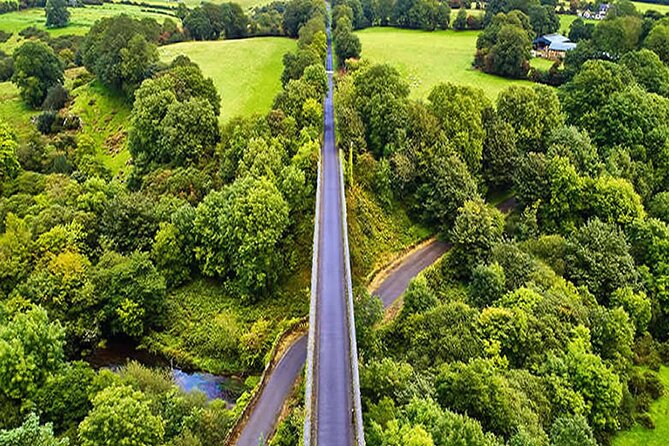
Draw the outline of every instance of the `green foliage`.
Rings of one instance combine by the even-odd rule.
[[[401,312],[401,317],[407,317],[416,313],[422,313],[429,310],[438,304],[438,300],[431,289],[429,289],[426,279],[422,276],[419,276],[411,280],[404,295],[404,300]]]
[[[69,25],[70,13],[67,8],[67,4],[66,0],[47,0],[45,9],[46,13],[46,27],[61,28]]]
[[[469,291],[473,302],[476,306],[481,308],[489,306],[498,299],[502,297],[506,290],[506,279],[504,269],[497,263],[493,263],[489,265],[480,264],[473,269]]]
[[[162,310],[164,305],[166,285],[165,280],[157,271],[150,259],[149,254],[136,251],[126,257],[114,252],[109,252],[103,255],[97,265],[93,280],[103,297],[105,304],[105,311],[109,325],[109,329],[112,334],[123,334],[140,339],[150,329],[158,326],[161,321]]]
[[[477,40],[477,50],[474,65],[486,72],[512,78],[525,78],[529,69],[529,63],[531,44],[531,38],[533,33],[529,18],[525,13],[518,11],[513,11],[508,14],[501,13],[495,16]],[[537,25],[545,26],[539,22],[543,20],[538,20]],[[486,15],[491,10],[487,9]]]
[[[13,178],[19,173],[20,166],[17,157],[18,144],[15,136],[9,127],[5,122],[0,121],[0,185]]]
[[[640,49],[642,50],[627,53],[620,59],[620,64],[628,68],[634,77],[637,83],[646,89],[646,91],[659,94],[663,96],[669,96],[669,70],[663,63],[657,54],[647,49]]]
[[[236,181],[222,191],[210,193],[197,208],[194,223],[194,230],[196,237],[195,256],[204,275],[231,278],[242,293],[251,296],[270,291],[278,278],[278,266],[282,259],[281,252],[278,248],[283,235],[288,226],[288,206],[276,186],[269,179],[245,177]]]
[[[176,166],[195,164],[202,160],[212,156],[214,147],[218,140],[218,125],[216,117],[220,109],[220,98],[210,78],[206,80],[197,66],[188,61],[176,64],[157,78],[146,80],[135,94],[135,102],[131,116],[132,127],[129,136],[128,148],[140,169],[146,170],[157,164],[169,163]]]
[[[652,29],[644,41],[644,47],[656,53],[665,64],[669,62],[669,26],[664,22],[660,22]]]
[[[552,446],[596,446],[597,444],[590,427],[584,417],[576,415],[577,416],[566,416],[556,419],[551,427],[550,433]]]
[[[64,68],[63,64],[50,47],[40,41],[28,41],[17,48],[13,55],[14,72],[12,76],[12,81],[18,87],[22,100],[34,108],[41,106],[45,99],[49,88],[63,82],[64,76],[63,72]]]
[[[30,413],[21,426],[14,429],[0,431],[0,446],[67,446],[70,444],[68,438],[57,439],[54,435],[51,424],[47,424],[42,426],[39,423],[39,418],[35,413]]]
[[[348,18],[344,17],[339,19],[333,35],[333,42],[335,46],[335,52],[337,59],[337,64],[341,67],[343,66],[345,61],[350,58],[360,58],[361,46],[359,38],[353,34],[352,26]]]
[[[64,331],[59,323],[50,321],[45,310],[39,307],[29,308],[25,311],[9,311],[6,306],[1,309],[0,316],[2,320],[0,327],[0,379],[2,394],[5,398],[22,401],[32,399],[39,388],[42,387],[48,377],[60,369],[64,360],[63,348],[64,342]]]
[[[453,228],[450,233],[450,239],[453,244],[451,258],[462,276],[469,277],[475,266],[479,263],[487,263],[493,245],[501,241],[504,225],[504,218],[502,213],[496,209],[488,206],[481,200],[466,201],[459,210]]]
[[[141,21],[122,14],[115,17],[105,18],[97,22],[90,30],[80,47],[83,63],[90,72],[94,73],[101,83],[111,88],[123,91],[126,95],[131,96],[142,80],[150,76],[151,67],[159,59],[155,44],[159,31],[159,25],[154,21]]]
[[[590,221],[573,234],[568,240],[566,256],[566,276],[579,285],[587,286],[600,302],[607,303],[612,293],[617,289],[635,283],[638,275],[624,234],[616,227],[596,219]]]
[[[161,417],[153,415],[141,392],[133,391],[129,386],[111,386],[99,392],[93,400],[93,408],[79,426],[79,438],[83,446],[97,446],[102,445],[115,446],[119,444],[127,444],[131,446],[147,446],[158,445],[162,443],[164,432],[164,423]]]

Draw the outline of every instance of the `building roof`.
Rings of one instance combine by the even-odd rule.
[[[565,42],[555,42],[551,43],[548,49],[554,51],[568,51],[572,50],[576,48],[577,44],[572,42],[567,41]]]
[[[553,34],[549,34],[538,37],[533,42],[534,45],[549,46],[555,43],[569,42],[568,38],[560,34],[555,33]]]

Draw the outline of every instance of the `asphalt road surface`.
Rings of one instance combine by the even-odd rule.
[[[260,441],[265,445],[269,437],[273,432],[283,404],[288,398],[295,382],[305,363],[307,352],[307,336],[303,335],[289,347],[280,360],[271,374],[266,386],[237,441],[237,446],[258,446]]]
[[[347,312],[347,297],[345,264],[349,259],[345,258],[342,207],[340,162],[335,144],[333,94],[332,51],[330,31],[328,27],[328,50],[326,64],[328,75],[328,89],[324,109],[324,138],[321,156],[321,185],[319,238],[316,321],[316,348],[314,356],[314,410],[312,420],[317,446],[350,446],[354,444],[355,438],[352,413],[353,403],[349,331]]]

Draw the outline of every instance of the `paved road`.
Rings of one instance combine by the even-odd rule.
[[[270,376],[265,389],[257,403],[256,407],[249,418],[236,443],[239,446],[258,446],[260,439],[264,445],[271,434],[272,434],[283,405],[288,398],[294,384],[305,363],[307,352],[307,336],[303,335],[291,345],[281,358]]]
[[[316,315],[316,338],[314,360],[314,409],[312,420],[316,445],[321,446],[350,446],[354,444],[355,438],[352,413],[353,403],[350,346],[347,310],[347,287],[348,279],[345,272],[345,264],[349,259],[345,258],[342,214],[341,179],[340,164],[335,144],[333,94],[332,51],[330,31],[328,27],[328,52],[326,62],[329,86],[324,108],[324,138],[321,156],[321,182],[318,267]]]
[[[387,276],[372,293],[378,296],[381,300],[385,308],[389,307],[398,298],[402,295],[407,288],[410,281],[424,269],[431,265],[443,255],[450,247],[450,245],[441,241],[436,240],[415,251],[404,259],[401,263],[390,271]]]

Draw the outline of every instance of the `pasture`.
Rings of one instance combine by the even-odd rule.
[[[283,54],[294,49],[296,45],[295,40],[275,37],[264,37],[236,40],[228,40],[200,42],[183,42],[159,48],[161,59],[167,63],[179,55],[186,55],[200,66],[205,76],[212,78],[221,98],[221,112],[220,121],[224,122],[237,115],[245,115],[258,112],[263,113],[269,111],[275,96],[281,89],[280,77],[283,68],[282,61]]]
[[[669,368],[663,365],[660,370],[659,375],[665,389],[665,395],[651,404],[649,413],[655,424],[655,429],[649,429],[637,424],[630,430],[621,432],[613,438],[612,446],[662,446],[666,445],[669,438],[669,394]]]
[[[529,81],[508,79],[484,73],[474,69],[472,64],[476,48],[477,31],[455,31],[451,30],[428,32],[413,30],[386,28],[370,28],[357,32],[362,44],[362,57],[374,63],[387,63],[396,67],[411,84],[411,96],[417,98],[425,98],[433,87],[440,83],[447,82],[481,88],[491,100],[495,100],[499,92],[511,85],[533,85]]]
[[[23,29],[33,26],[39,29],[47,30],[52,36],[69,35],[85,35],[96,21],[102,18],[123,14],[138,18],[149,17],[156,19],[161,24],[165,18],[169,17],[179,23],[179,18],[167,15],[168,11],[150,10],[138,6],[126,5],[114,3],[105,3],[100,5],[72,8],[68,8],[71,14],[70,23],[67,27],[46,29],[46,23],[45,12],[43,8],[34,8],[2,14],[0,16],[0,30],[13,34],[7,42],[0,44],[0,49],[9,52],[19,45],[23,39],[17,34]]]

